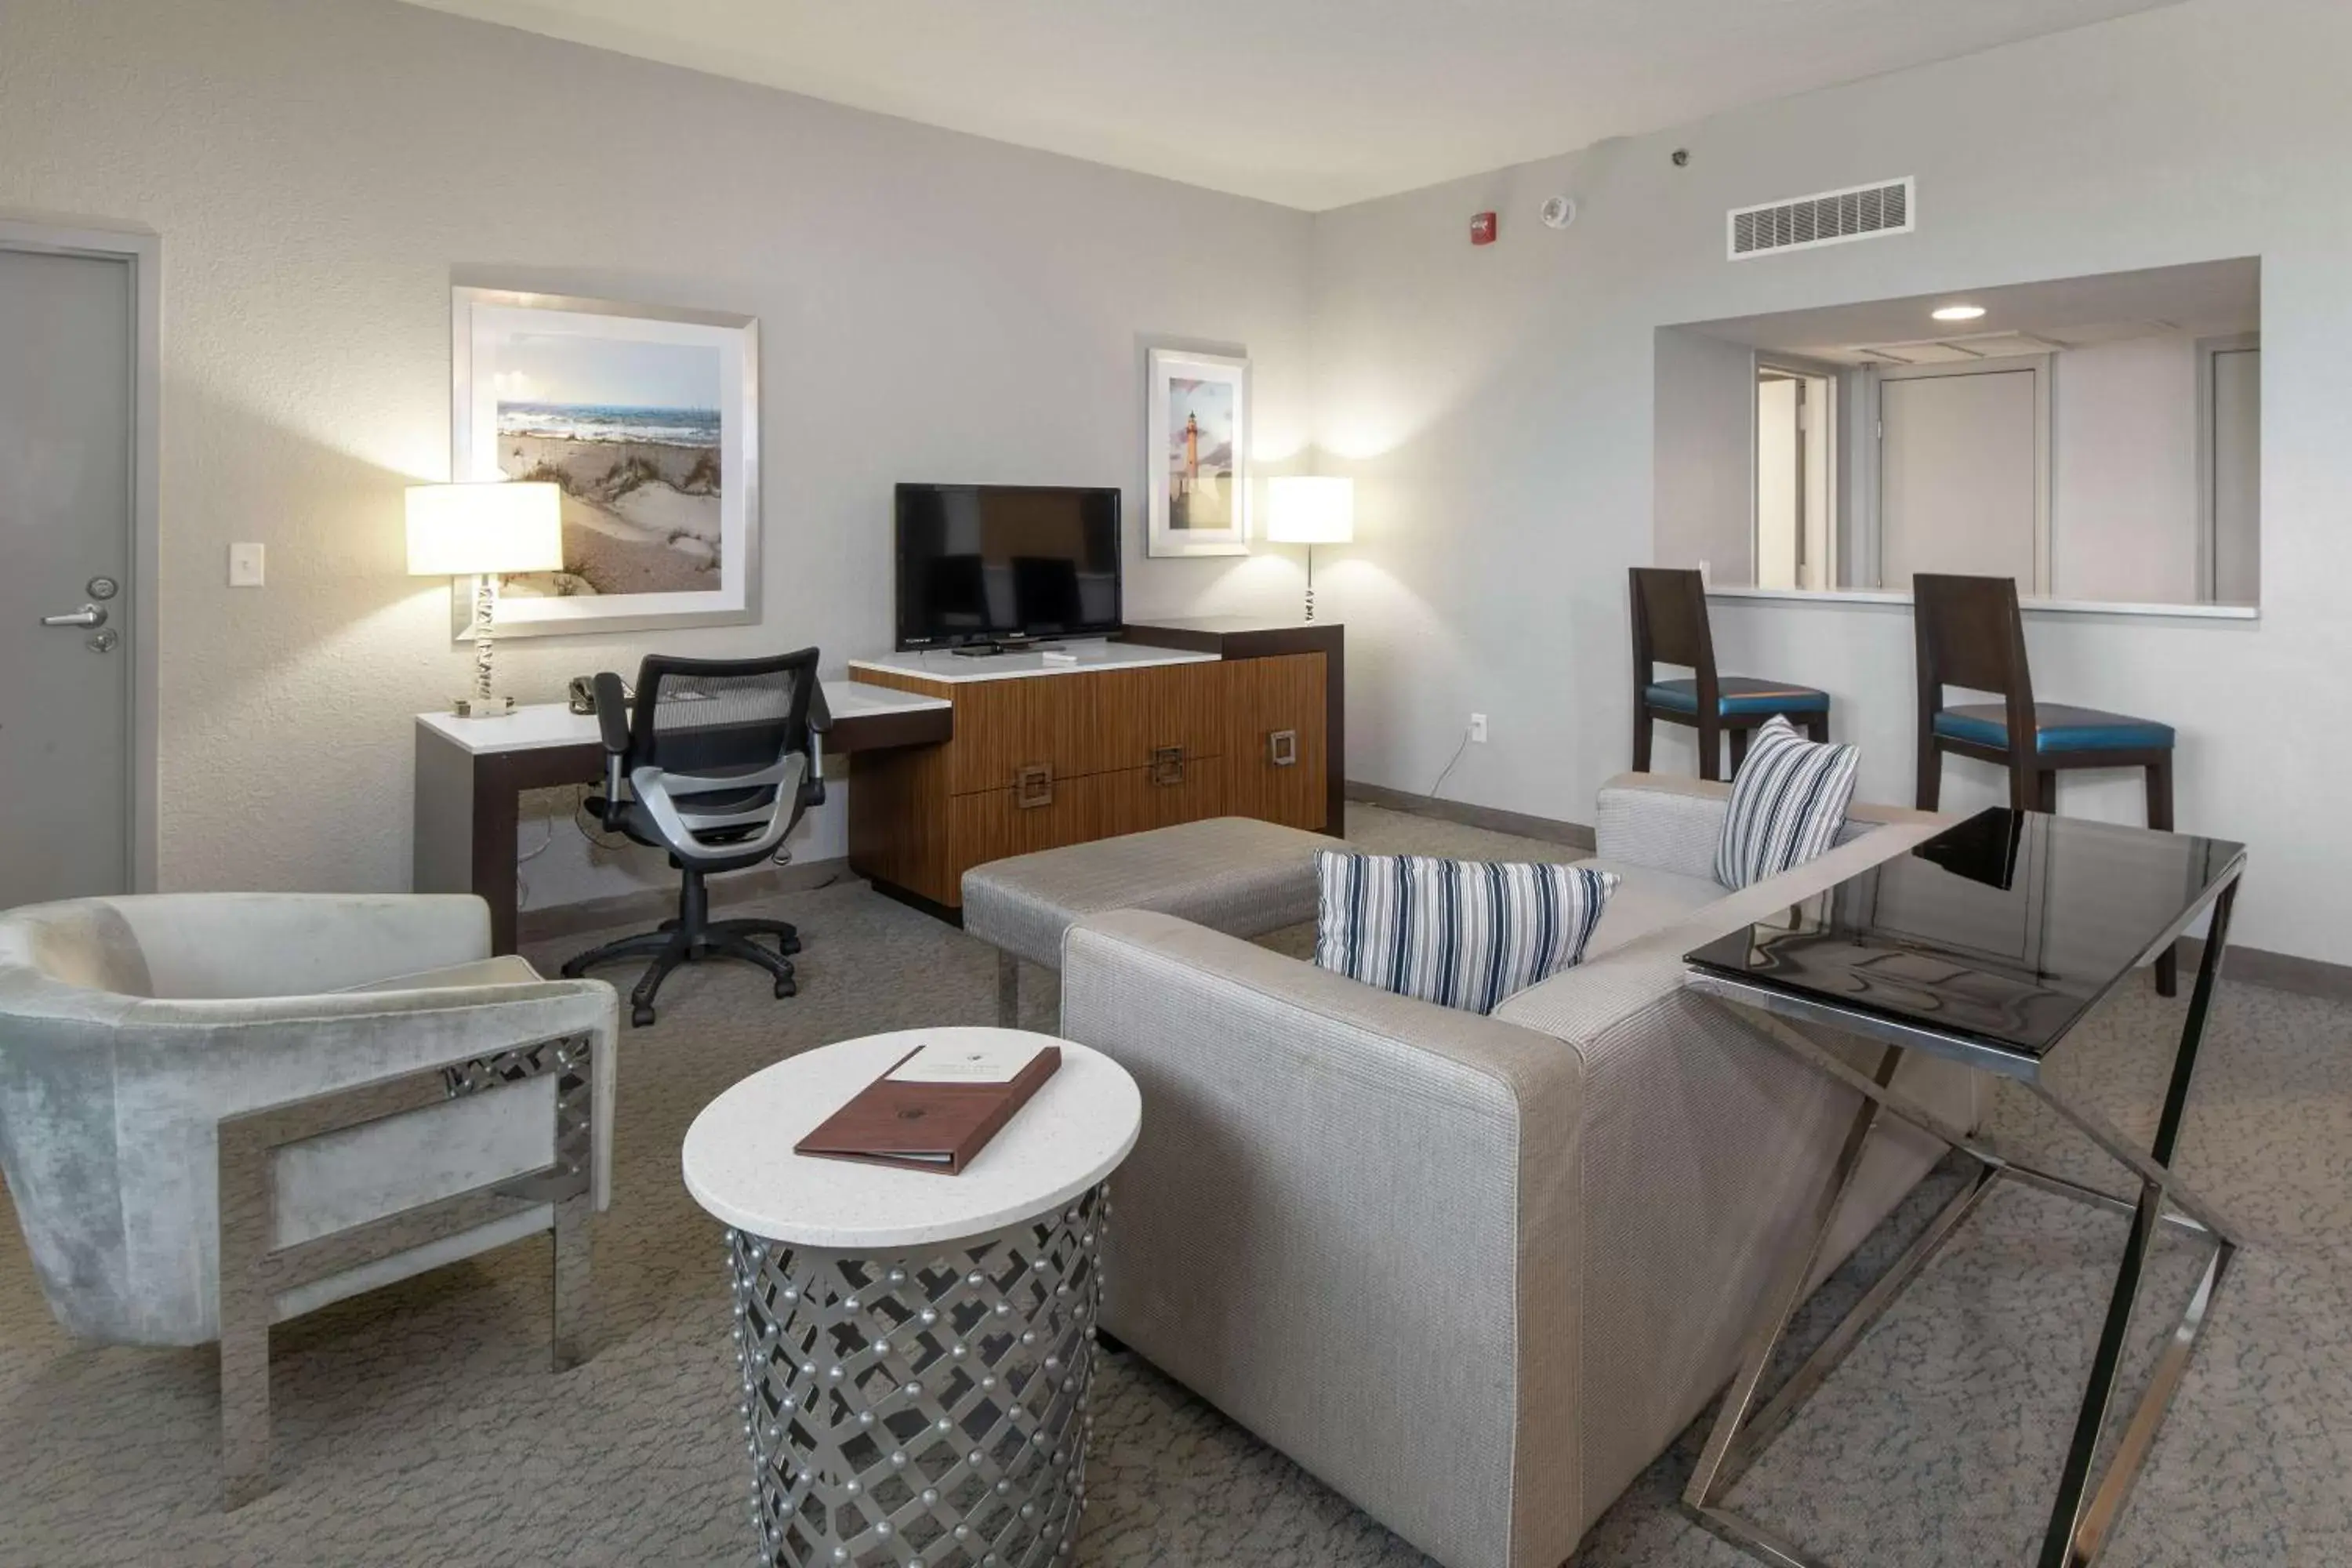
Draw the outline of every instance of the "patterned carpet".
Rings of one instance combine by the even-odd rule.
[[[0,1224],[0,1564],[730,1563],[750,1561],[719,1232],[680,1187],[676,1155],[686,1123],[714,1094],[752,1068],[817,1044],[873,1030],[992,1017],[993,958],[962,935],[846,882],[772,901],[807,932],[799,997],[776,1004],[761,980],[732,966],[685,971],[667,991],[660,1025],[623,1043],[614,1208],[598,1232],[594,1359],[560,1379],[546,1371],[547,1248],[522,1244],[298,1321],[275,1336],[276,1490],[234,1516],[217,1511],[215,1354],[74,1346],[50,1322],[13,1223]],[[2352,1008],[2233,984],[2221,994],[2183,1148],[2183,1171],[2251,1234],[2107,1561],[2123,1565],[2352,1563]],[[1861,1347],[1735,1495],[1738,1505],[1845,1564],[2020,1563],[2035,1537],[2122,1234],[2122,1221],[2018,1191],[2002,1194]],[[1103,1371],[1083,1563],[1114,1568],[1387,1568],[1427,1560],[1134,1357],[1118,1356]],[[1576,1563],[1735,1567],[1748,1561],[1693,1526],[1674,1506],[1703,1426],[1654,1465],[1590,1533]],[[2140,1042],[2178,1026],[2179,1006],[2137,989],[2111,1005],[2068,1052],[2114,1121],[2138,1134],[2152,1127],[2163,1062]],[[1570,858],[1571,852],[1359,805],[1349,818],[1356,840],[1380,849]],[[2023,1095],[2001,1092],[1991,1119],[1994,1140],[2053,1166],[2105,1178],[2098,1159]],[[1938,1200],[1931,1182],[1808,1310],[1816,1329]],[[2186,1289],[2182,1258],[2168,1258],[2148,1289],[2142,1356]],[[587,936],[531,955],[550,969]]]

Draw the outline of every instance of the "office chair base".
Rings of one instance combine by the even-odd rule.
[[[653,960],[630,994],[633,1026],[645,1027],[656,1022],[656,1002],[662,984],[678,966],[717,957],[751,963],[772,975],[774,997],[781,999],[797,994],[796,975],[789,955],[801,950],[800,939],[789,922],[755,919],[711,921],[690,932],[674,919],[656,931],[622,939],[567,960],[561,968],[564,976],[577,978],[593,966],[641,958]],[[770,948],[754,938],[772,937],[778,946]]]

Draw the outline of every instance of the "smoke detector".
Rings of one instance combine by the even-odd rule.
[[[1578,204],[1571,198],[1563,195],[1555,195],[1546,199],[1540,209],[1541,221],[1548,226],[1554,229],[1563,229],[1574,223],[1578,211]]]

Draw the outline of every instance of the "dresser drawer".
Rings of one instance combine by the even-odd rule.
[[[1236,660],[1227,666],[1232,673],[1223,745],[1229,770],[1228,812],[1314,831],[1324,829],[1328,814],[1326,660],[1321,653],[1308,653]]]
[[[1164,772],[1173,763],[1223,755],[1228,728],[1226,715],[1234,666],[1221,661],[1157,667],[1108,673],[1100,677],[1094,732],[1097,740],[1096,770],[1108,772],[1159,765]]]
[[[1227,815],[1227,760],[1221,757],[1188,760],[1178,765],[1124,770],[1096,775],[1088,783],[1096,785],[1102,836],[1116,836]]]

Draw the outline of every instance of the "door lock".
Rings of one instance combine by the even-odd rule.
[[[113,629],[108,628],[95,633],[87,639],[86,646],[93,652],[103,654],[112,651],[120,643],[120,633]]]
[[[105,626],[109,613],[98,604],[89,603],[76,612],[41,617],[41,625],[46,627],[97,628]]]
[[[92,600],[103,602],[112,600],[120,591],[120,586],[116,580],[104,575],[91,577],[86,584],[86,592]]]

